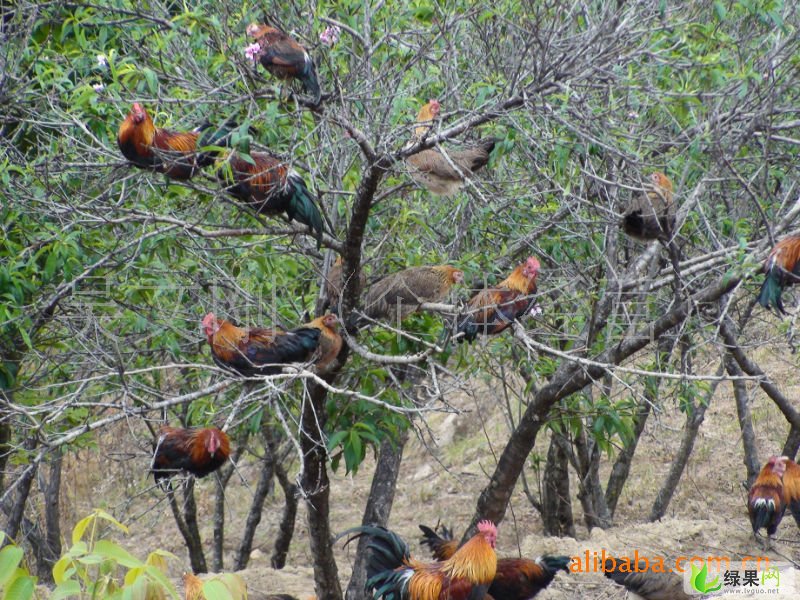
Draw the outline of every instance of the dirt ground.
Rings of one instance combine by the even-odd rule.
[[[691,459],[664,519],[655,523],[646,522],[654,496],[663,481],[679,444],[685,416],[669,402],[650,420],[641,440],[631,473],[619,502],[613,529],[587,531],[576,497],[577,481],[570,481],[578,539],[542,537],[541,520],[518,485],[505,520],[499,527],[498,555],[534,557],[543,553],[583,556],[588,552],[666,556],[670,560],[680,556],[729,556],[733,560],[762,553],[753,540],[745,508],[744,470],[740,435],[730,382],[721,383],[707,412]],[[477,496],[484,485],[509,432],[501,410],[491,391],[449,398],[462,414],[434,414],[428,421],[437,445],[414,439],[407,445],[389,527],[403,536],[418,555],[426,556],[418,543],[418,523],[433,525],[440,521],[460,532],[472,516]],[[177,554],[170,567],[176,580],[188,567],[187,555],[163,495],[146,476],[149,459],[146,447],[135,450],[136,457],[117,456],[106,448],[106,454],[84,449],[71,459],[64,496],[65,538],[74,522],[97,505],[111,511],[131,527],[131,535],[121,541],[139,556],[159,547]],[[314,589],[302,502],[287,567],[277,572],[268,565],[283,503],[280,491],[268,498],[249,567],[242,573],[252,593],[289,593],[303,600],[313,597]],[[337,532],[359,524],[369,490],[374,461],[370,456],[356,475],[334,474],[332,481],[332,529]],[[630,597],[625,590],[598,574],[560,573],[550,587],[536,598],[565,600],[582,598],[615,599]],[[788,430],[784,420],[758,386],[748,384],[761,461],[780,450]],[[244,460],[227,493],[227,528],[226,553],[233,556],[258,473],[250,460]],[[795,356],[786,353],[755,355],[774,372],[782,372],[779,385],[793,399],[800,393]],[[778,544],[768,554],[771,560],[800,560],[800,533],[789,515],[780,528]],[[209,556],[214,482],[209,478],[199,483],[199,509]],[[342,585],[347,586],[353,549],[337,545],[337,557]],[[710,359],[708,365],[696,365],[696,372],[713,373],[716,363]],[[535,452],[546,455],[547,435],[541,435]],[[800,576],[796,594],[770,597],[800,598]],[[603,481],[612,462],[604,458]],[[85,467],[100,460],[97,469]]]

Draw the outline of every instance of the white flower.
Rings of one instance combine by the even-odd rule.
[[[98,66],[101,68],[105,68],[108,67],[108,61],[106,56],[102,54],[98,54],[97,57]]]
[[[105,86],[101,83],[97,83],[92,86],[95,92],[99,93],[103,90]]]
[[[338,41],[341,32],[341,28],[337,26],[328,26],[323,32],[320,36],[320,41],[324,44],[328,46],[332,46]]]
[[[257,55],[261,50],[261,45],[257,42],[250,45],[245,48],[245,54],[247,58],[255,62],[257,59]]]

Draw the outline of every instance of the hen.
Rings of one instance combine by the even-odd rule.
[[[759,304],[766,308],[775,307],[780,314],[787,314],[781,299],[781,293],[786,286],[800,282],[800,236],[795,235],[784,238],[775,245],[765,262],[763,269],[766,274],[766,278],[761,288],[758,298]]]
[[[529,257],[526,261],[514,269],[512,273],[496,287],[483,289],[472,296],[467,305],[467,313],[458,322],[458,332],[465,334],[458,340],[471,342],[475,340],[479,332],[490,336],[506,330],[514,321],[530,311],[537,305],[534,296],[537,290],[536,282],[540,267],[539,261],[534,257]]]
[[[317,247],[320,248],[323,232],[323,220],[314,198],[300,174],[270,154],[258,152],[253,152],[249,155],[253,162],[248,161],[237,153],[233,152],[226,158],[229,168],[222,164],[218,171],[218,177],[228,185],[227,190],[231,195],[261,214],[275,215],[285,211],[290,221],[295,220],[309,227],[317,242]]]
[[[786,469],[787,457],[772,456],[764,466],[748,492],[748,511],[755,539],[758,540],[759,530],[765,527],[768,536],[764,545],[766,550],[770,544],[770,540],[774,538],[779,524],[783,517],[786,506],[784,502],[784,492],[782,478]]]
[[[187,429],[162,426],[152,462],[151,468],[155,481],[163,488],[162,480],[170,477],[181,471],[189,472],[200,479],[221,467],[230,457],[230,444],[228,436],[218,428],[191,428]]]
[[[465,180],[488,163],[490,154],[498,141],[494,138],[487,138],[480,141],[477,146],[461,150],[447,150],[444,154],[437,148],[430,148],[411,155],[406,158],[409,172],[413,179],[435,194],[446,196],[456,193],[464,184]],[[410,145],[416,143],[425,136],[432,126],[433,120],[439,115],[440,103],[433,98],[420,109],[417,119],[418,125]]]
[[[367,588],[373,591],[373,599],[398,600],[482,600],[495,575],[497,566],[495,550],[497,530],[494,524],[489,521],[481,521],[478,525],[478,532],[449,558],[441,562],[425,563],[411,558],[407,544],[393,532],[381,527],[363,526],[351,529],[341,534],[358,533],[351,540],[364,535],[371,537],[368,546],[370,554],[367,560]]]
[[[282,80],[297,79],[301,81],[308,93],[312,95],[314,104],[319,104],[321,97],[321,92],[314,63],[305,49],[294,39],[279,29],[263,24],[252,23],[246,28],[247,35],[254,39],[254,43],[258,46],[253,55],[254,60],[258,59],[262,66],[274,76]]]
[[[323,308],[331,307],[333,311],[338,313],[338,310],[341,299],[341,294],[344,287],[343,274],[343,260],[341,256],[338,256],[328,272],[324,286],[326,302]],[[359,273],[356,295],[360,296],[366,283],[366,276],[362,269]]]
[[[608,558],[604,564],[603,571],[605,576],[644,600],[691,600],[698,597],[687,594],[683,589],[683,579],[675,573],[651,571],[647,569],[647,565],[643,562],[639,563],[638,571],[630,572],[617,570],[613,558]]]
[[[398,316],[401,320],[418,310],[420,304],[427,302],[439,302],[447,297],[453,285],[463,283],[463,272],[449,265],[412,267],[384,277],[372,285],[367,292],[364,302],[364,314],[373,319],[385,319]]]
[[[246,376],[259,375],[270,375],[280,373],[284,364],[308,362],[319,349],[315,365],[320,369],[324,369],[337,356],[343,341],[336,331],[337,319],[333,314],[320,317],[301,327],[288,331],[277,329],[254,328],[248,329],[240,328],[223,319],[219,319],[212,313],[208,313],[201,322],[212,352],[212,357],[217,364]]]
[[[568,567],[571,560],[570,556],[543,556],[536,559],[498,558],[496,574],[488,590],[489,595],[496,600],[526,600],[534,597],[551,583],[560,569],[569,572]],[[423,534],[420,543],[429,547],[435,560],[444,561],[451,557],[458,550],[458,543],[446,527],[441,527],[441,536],[430,528],[423,525],[418,525]]]
[[[175,132],[161,128],[156,128],[149,114],[140,103],[136,102],[119,128],[117,141],[122,154],[134,165],[143,169],[151,169],[165,174],[173,179],[188,180],[196,173],[199,168],[213,163],[215,157],[210,153],[196,154],[198,139],[203,132],[204,136],[203,145],[215,145],[227,132],[222,130],[212,135],[205,134],[210,128],[210,124],[206,123],[195,131],[189,132]]]
[[[670,179],[662,172],[655,172],[650,175],[650,181],[643,194],[634,194],[623,215],[622,225],[625,233],[634,238],[647,241],[658,239],[665,241],[671,240],[675,224],[676,212],[676,206],[673,200],[673,185]]]

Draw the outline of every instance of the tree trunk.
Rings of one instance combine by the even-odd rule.
[[[575,537],[575,529],[571,503],[567,453],[559,441],[556,433],[552,433],[548,451],[542,488],[541,512],[544,530],[544,535],[563,537],[566,536]]]
[[[240,543],[234,563],[234,570],[238,571],[246,568],[250,558],[255,532],[262,518],[263,506],[266,498],[273,488],[274,466],[275,458],[272,447],[267,442],[267,435],[265,431],[268,425],[262,424],[262,436],[265,442],[264,447],[264,454],[258,483],[253,497]]]
[[[633,439],[619,454],[612,468],[606,487],[605,498],[609,513],[609,517],[613,519],[621,492],[628,477],[638,443],[643,432],[651,410],[652,399],[645,394],[645,401],[641,402],[634,418],[633,429]]]
[[[283,466],[280,462],[275,462],[275,475],[284,492],[285,501],[284,508],[278,534],[275,541],[273,553],[271,560],[271,566],[275,569],[281,569],[285,566],[286,560],[294,532],[298,505],[298,487],[290,481],[286,472]]]
[[[338,569],[333,555],[332,538],[329,519],[330,507],[329,503],[330,489],[327,467],[328,459],[325,434],[323,430],[326,418],[325,400],[327,395],[325,388],[312,382],[308,387],[308,392],[302,404],[300,444],[303,456],[303,463],[300,484],[302,497],[306,500],[310,542],[314,573],[316,594],[319,600],[342,600],[342,593],[338,578]]]
[[[362,519],[362,525],[374,525],[387,526],[392,507],[404,448],[408,438],[408,432],[404,431],[396,445],[386,438],[381,444],[378,459],[369,496]],[[356,552],[356,557],[351,578],[346,593],[347,600],[360,600],[365,598],[367,546],[369,539],[365,536],[361,536],[358,541]]]
[[[746,384],[742,379],[734,379],[732,382],[736,404],[738,420],[742,434],[742,439],[744,455],[744,462],[747,473],[747,488],[748,490],[759,474],[760,468],[757,452],[755,435],[753,427]],[[726,371],[733,377],[741,377],[743,373],[731,355],[727,354],[725,361]]]
[[[45,506],[44,510],[46,533],[40,558],[37,562],[37,574],[41,581],[49,583],[53,582],[52,568],[61,556],[60,505],[60,488],[62,471],[63,455],[60,449],[58,449],[50,466],[50,475],[49,480],[43,490]]]
[[[18,541],[16,539],[19,532],[30,492],[31,486],[37,472],[38,467],[38,463],[27,466],[21,474],[16,487],[16,497],[6,525],[5,532],[10,540]],[[31,452],[37,447],[37,441],[35,437],[29,437],[24,441],[23,446],[25,451]]]
[[[213,526],[213,545],[212,568],[213,572],[221,572],[224,568],[224,537],[225,515],[225,490],[247,445],[249,434],[245,428],[239,434],[236,441],[236,449],[230,458],[216,473],[216,484]]]
[[[793,460],[794,460],[800,446],[800,428],[793,426],[791,427],[782,451],[782,456],[786,456]]]
[[[587,433],[584,425],[575,441],[576,468],[579,478],[578,498],[581,502],[584,513],[584,520],[589,531],[596,527],[607,529],[611,523],[602,488],[599,479],[599,467],[600,453],[596,443]]]
[[[184,484],[183,488],[184,506],[184,517],[181,512],[174,489],[171,486],[167,494],[174,518],[186,544],[190,559],[191,566],[194,573],[204,573],[208,571],[201,540],[197,526],[196,504],[194,498],[194,477],[189,477]],[[170,486],[174,485],[170,481]]]

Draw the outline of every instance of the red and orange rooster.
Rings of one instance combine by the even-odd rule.
[[[407,157],[406,162],[413,179],[435,194],[446,196],[456,193],[464,184],[465,180],[488,163],[490,154],[498,141],[494,138],[487,138],[480,141],[478,145],[461,150],[447,150],[445,155],[437,148],[426,149]],[[439,100],[432,99],[420,109],[417,119],[418,124],[410,145],[417,143],[430,129],[440,110]]]
[[[219,319],[212,313],[208,313],[201,322],[211,348],[214,361],[222,367],[231,369],[245,376],[278,374],[284,364],[309,361],[317,352],[316,366],[321,372],[335,359],[341,349],[342,339],[337,330],[337,318],[331,314],[320,317],[298,328],[288,331],[277,329],[254,328],[246,329],[240,328],[223,319]]]
[[[230,442],[226,433],[217,428],[191,428],[187,429],[162,426],[152,462],[151,469],[156,482],[163,488],[162,479],[169,478],[178,472],[185,471],[199,478],[204,477],[221,467],[230,457]]]
[[[800,236],[794,235],[783,239],[776,244],[770,253],[763,267],[766,277],[759,294],[758,301],[765,308],[775,307],[780,314],[787,314],[782,303],[781,296],[784,287],[800,282]]]
[[[494,600],[527,600],[535,596],[552,582],[559,570],[567,572],[571,557],[567,556],[543,556],[534,560],[518,558],[501,558],[497,560],[497,572],[487,592]],[[445,561],[454,555],[458,548],[458,543],[453,537],[452,532],[445,527],[440,528],[441,536],[430,528],[423,525],[418,525],[423,534],[420,543],[429,547],[433,557],[439,561]]]
[[[210,153],[196,155],[199,137],[211,126],[207,123],[197,130],[190,132],[175,132],[161,128],[156,128],[149,114],[140,103],[136,102],[119,129],[117,141],[122,154],[133,164],[139,168],[150,169],[163,173],[174,179],[189,180],[201,167],[213,164],[214,158]],[[223,132],[218,135],[208,136],[202,145],[216,145]]]
[[[258,152],[253,152],[249,155],[253,162],[249,162],[233,151],[227,158],[230,170],[223,166],[218,170],[218,177],[228,185],[227,191],[234,197],[251,207],[260,214],[273,215],[285,212],[290,220],[295,220],[309,227],[312,233],[317,238],[317,247],[320,248],[323,231],[323,220],[314,198],[300,174],[270,154]]]
[[[370,553],[367,563],[367,588],[372,590],[374,599],[397,600],[482,600],[496,573],[497,561],[495,551],[497,528],[491,521],[481,521],[478,525],[478,532],[449,558],[442,562],[425,563],[411,558],[408,546],[398,535],[382,527],[363,526],[350,529],[342,534],[358,533],[350,541],[363,535],[371,537],[368,546]]]
[[[775,535],[785,510],[783,477],[786,470],[787,457],[772,456],[764,466],[749,491],[748,498],[748,511],[755,539],[758,540],[760,528],[766,528],[768,537],[765,542],[765,549],[767,549]]]
[[[314,104],[319,104],[321,97],[321,92],[317,77],[314,62],[304,48],[294,39],[279,29],[263,24],[251,23],[246,30],[247,35],[255,40],[254,45],[248,48],[248,53],[252,56],[253,60],[257,59],[266,70],[279,79],[286,80],[294,78],[300,80],[308,92],[312,95]]]
[[[484,289],[474,294],[467,304],[467,314],[459,321],[458,332],[465,334],[458,341],[474,341],[479,333],[490,335],[500,333],[509,327],[514,321],[530,311],[536,306],[534,295],[537,289],[536,281],[540,267],[539,261],[534,257],[530,257],[520,265],[503,281],[497,287]]]
[[[785,507],[789,509],[793,516],[798,527],[800,527],[800,466],[794,461],[788,458],[785,462],[785,471],[782,478],[783,482],[784,501]]]

